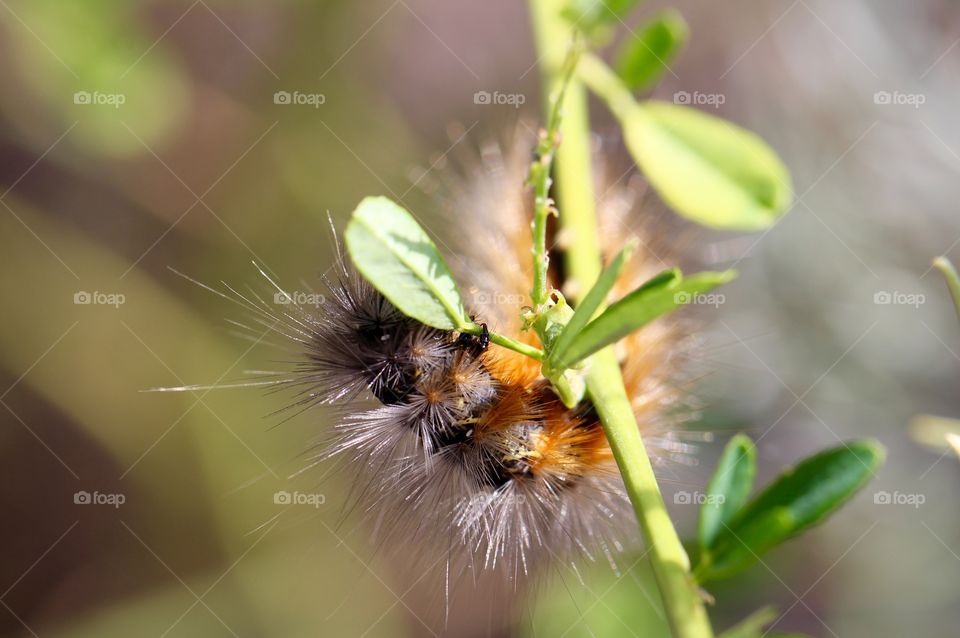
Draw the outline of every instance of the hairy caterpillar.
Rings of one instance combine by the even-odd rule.
[[[636,539],[630,505],[595,411],[588,399],[569,411],[554,394],[535,361],[472,336],[438,330],[403,315],[353,269],[346,257],[340,254],[332,276],[324,277],[329,293],[322,307],[298,306],[289,294],[281,312],[255,294],[251,298],[231,290],[231,297],[254,314],[256,323],[293,341],[303,354],[291,373],[267,382],[296,392],[289,408],[305,411],[320,405],[338,406],[330,440],[317,457],[339,460],[344,471],[354,472],[354,495],[380,536],[430,555],[446,556],[448,573],[500,571],[516,584],[548,562],[586,557],[616,564],[616,555]],[[461,242],[450,263],[470,292],[470,313],[502,334],[536,345],[536,335],[522,330],[520,317],[530,279],[530,215],[524,183],[527,153],[524,147],[506,155],[494,146],[484,152],[468,178],[445,185],[446,206],[457,215]],[[684,413],[675,409],[684,397],[675,361],[690,348],[681,323],[658,321],[625,338],[618,346],[625,382],[648,446],[659,450],[658,460],[684,460],[690,446],[672,426]],[[605,251],[612,256],[638,225],[634,190],[604,183],[601,178],[600,222]],[[650,248],[632,260],[613,293],[631,290],[664,266]],[[554,285],[576,286],[554,267]]]

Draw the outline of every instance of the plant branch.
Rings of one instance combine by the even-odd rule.
[[[571,275],[566,283],[569,289],[585,291],[600,273],[600,263],[594,256],[599,250],[594,250],[591,244],[597,244],[594,220],[595,198],[586,89],[575,76],[567,85],[563,106],[564,127],[563,140],[556,153],[555,170],[557,197],[567,211],[578,211],[577,215],[564,215],[560,217],[561,226],[573,240],[566,250],[566,259]],[[574,32],[559,15],[563,2],[556,0],[529,0],[539,65],[543,68],[544,95],[550,97],[563,81],[563,67],[566,47]]]
[[[515,340],[504,335],[492,332],[488,332],[490,342],[509,349],[534,359],[538,361],[542,361],[544,357],[543,351],[535,347]],[[462,328],[461,332],[473,335],[479,335],[483,334],[483,325],[475,323]]]
[[[549,301],[550,294],[547,283],[547,275],[549,259],[546,243],[547,221],[549,215],[558,213],[549,195],[549,191],[552,184],[551,173],[554,157],[560,143],[559,129],[562,118],[562,108],[567,88],[570,83],[579,58],[580,43],[574,41],[571,45],[564,64],[564,68],[560,75],[560,82],[551,95],[548,119],[546,129],[540,131],[536,153],[536,158],[531,166],[529,180],[533,184],[535,197],[532,228],[534,265],[533,272],[532,300],[537,315]]]
[[[593,356],[587,378],[587,388],[599,416],[650,551],[651,561],[673,635],[677,638],[711,638],[713,634],[702,600],[690,574],[689,560],[669,517],[641,438],[635,416],[625,390],[619,364],[612,349],[608,347]],[[573,241],[567,249],[568,271],[574,283],[572,296],[587,291],[600,274],[602,263],[597,227],[590,152],[590,132],[585,90],[579,79],[570,81],[564,106],[565,122],[563,145],[558,149],[556,171],[562,228],[570,233]],[[552,91],[561,80],[563,48],[572,31],[558,14],[565,3],[561,0],[529,0],[537,43],[548,91]]]

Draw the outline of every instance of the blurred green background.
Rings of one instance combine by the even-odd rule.
[[[272,414],[286,399],[256,389],[144,394],[147,387],[240,382],[248,371],[277,369],[293,355],[240,337],[226,319],[245,320],[244,311],[178,277],[171,268],[209,284],[263,287],[254,260],[289,288],[309,291],[332,262],[327,212],[339,227],[363,195],[386,194],[418,211],[440,235],[457,231],[425,191],[458,156],[539,117],[538,71],[523,3],[426,0],[306,2],[95,0],[0,0],[3,91],[0,95],[0,249],[4,306],[0,321],[2,541],[0,545],[0,634],[15,636],[138,636],[661,635],[663,626],[644,562],[616,577],[606,565],[557,568],[520,608],[516,622],[499,623],[481,598],[457,602],[444,620],[442,596],[412,571],[390,563],[343,506],[350,485],[324,465],[294,477],[329,424],[330,413],[311,412],[288,421]],[[929,259],[940,253],[960,258],[958,91],[960,12],[950,1],[695,1],[678,4],[692,26],[692,42],[654,95],[723,95],[722,104],[701,105],[765,136],[792,169],[799,200],[785,219],[767,232],[742,236],[694,231],[693,258],[741,270],[722,307],[707,314],[702,357],[705,430],[748,430],[759,442],[762,481],[799,457],[854,436],[877,436],[891,452],[877,480],[829,524],[778,551],[744,577],[714,589],[720,628],[771,602],[784,612],[774,629],[820,636],[955,636],[960,617],[960,526],[955,489],[960,473],[955,457],[913,443],[906,426],[916,412],[960,416],[960,327]],[[673,491],[702,489],[720,446],[707,443],[698,454],[700,465],[665,468],[667,498],[684,533],[693,531],[696,511]],[[323,505],[282,507],[274,502],[277,491],[323,494]],[[524,95],[523,105],[475,103],[476,91]],[[596,130],[617,148],[616,128],[595,104]],[[924,496],[920,506],[882,502],[881,493]]]

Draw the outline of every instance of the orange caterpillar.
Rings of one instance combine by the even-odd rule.
[[[301,389],[297,405],[336,404],[345,408],[329,452],[355,471],[363,509],[376,520],[381,535],[422,547],[446,546],[449,564],[474,570],[500,568],[517,580],[545,560],[583,555],[610,560],[623,548],[623,533],[631,528],[630,505],[593,406],[586,400],[570,411],[556,398],[533,359],[489,345],[486,338],[436,330],[404,316],[341,258],[338,277],[326,282],[331,294],[319,315],[301,309],[284,321],[307,350],[295,376],[283,382]],[[487,153],[473,180],[454,187],[453,210],[470,242],[452,261],[460,282],[469,282],[476,321],[489,323],[499,332],[536,345],[536,336],[521,330],[519,318],[530,276],[530,232],[522,178],[525,167],[520,154],[511,162],[497,153]],[[649,446],[675,454],[686,451],[686,445],[664,429],[664,416],[676,399],[672,361],[682,344],[677,325],[658,322],[622,341],[619,349],[626,385]],[[601,202],[602,231],[608,254],[614,254],[626,239],[620,227],[629,217],[630,201],[617,188]],[[632,289],[662,267],[651,253],[633,262],[617,284],[616,294]],[[376,407],[362,401],[371,395],[379,401]]]

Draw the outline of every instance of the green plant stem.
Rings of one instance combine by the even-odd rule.
[[[542,361],[544,357],[543,351],[533,346],[517,341],[506,336],[492,332],[488,333],[490,341],[495,344],[509,349],[532,358],[538,361]],[[483,329],[480,324],[472,324],[462,328],[461,332],[473,335],[478,335],[482,334]]]
[[[565,94],[579,58],[579,47],[577,43],[573,43],[564,63],[564,70],[559,84],[550,98],[549,114],[546,129],[541,132],[537,147],[537,156],[531,167],[529,180],[533,183],[535,196],[532,228],[533,242],[534,269],[532,292],[532,300],[538,314],[548,301],[550,294],[547,283],[547,274],[549,259],[546,244],[547,219],[550,214],[557,213],[549,194],[552,181],[550,176],[554,158],[559,142],[559,131]]]
[[[524,343],[516,341],[508,337],[495,333],[490,333],[490,341],[495,344],[505,347],[532,358],[538,361],[542,361],[543,357],[543,352],[539,349]]]
[[[546,248],[546,240],[547,218],[552,207],[548,194],[550,185],[550,165],[553,159],[548,156],[541,156],[534,160],[538,163],[531,175],[534,181],[534,219],[532,224],[533,246],[533,282],[531,298],[535,309],[539,310],[547,301],[549,294],[547,288],[548,255]]]
[[[625,391],[619,365],[612,348],[606,348],[594,356],[587,378],[587,387],[604,429],[649,548],[651,562],[672,631],[676,638],[709,638],[713,635],[702,598],[690,572],[690,562],[666,509],[652,466],[642,441],[632,407]]]
[[[597,410],[642,530],[650,549],[650,558],[673,635],[677,638],[709,638],[713,635],[703,602],[690,573],[689,560],[668,514],[640,435],[636,419],[625,390],[619,365],[612,348],[606,348],[593,356],[587,376],[587,389]],[[575,292],[586,292],[600,274],[602,263],[597,227],[589,142],[590,132],[585,90],[578,80],[574,78],[567,89],[564,107],[565,119],[563,142],[558,151],[556,170],[561,227],[571,234],[572,243],[567,247],[567,271],[576,283]],[[563,0],[529,0],[539,54],[548,91],[552,91],[561,78],[563,51],[572,31],[558,14],[564,4]]]
[[[600,273],[600,263],[595,258],[588,241],[582,242],[577,238],[595,236],[594,217],[595,202],[586,89],[581,82],[574,78],[567,84],[563,105],[564,124],[562,142],[556,152],[555,169],[557,198],[566,210],[575,210],[583,213],[575,216],[561,216],[560,220],[564,231],[570,235],[572,242],[567,248],[567,261],[579,265],[578,270],[567,280],[574,279],[572,289],[585,291]],[[530,8],[536,42],[536,48],[544,79],[544,95],[547,99],[556,92],[564,80],[563,73],[567,46],[573,35],[573,31],[558,14],[564,3],[560,0],[530,0]]]
[[[583,54],[577,69],[577,77],[594,93],[603,100],[606,105],[617,117],[622,119],[627,112],[638,107],[638,103],[631,92],[623,83],[612,69],[596,56],[591,54]]]

